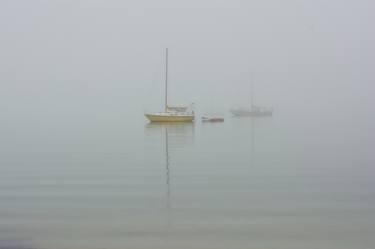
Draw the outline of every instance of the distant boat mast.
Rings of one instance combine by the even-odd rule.
[[[254,105],[254,83],[252,79],[251,81],[251,85],[250,83],[251,91],[251,96],[250,94],[251,102],[251,109],[253,109]]]

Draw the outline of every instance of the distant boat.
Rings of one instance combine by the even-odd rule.
[[[272,116],[273,114],[273,109],[271,108],[258,106],[254,105],[254,93],[253,84],[251,84],[251,105],[250,109],[233,109],[229,111],[235,116],[240,117],[253,117]]]
[[[193,122],[195,117],[194,111],[191,109],[189,112],[189,107],[184,107],[169,106],[168,103],[168,47],[166,50],[166,61],[165,82],[165,108],[164,112],[152,113],[148,113],[144,115],[152,122]]]
[[[208,117],[204,116],[203,118],[202,116],[202,122],[224,122],[224,118],[218,117]]]

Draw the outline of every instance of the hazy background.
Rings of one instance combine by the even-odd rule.
[[[372,115],[368,110],[375,92],[374,81],[374,50],[375,36],[373,29],[375,4],[371,1],[236,1],[100,1],[96,0],[26,1],[3,0],[0,4],[1,56],[0,62],[1,98],[1,111],[4,119],[19,118],[31,121],[24,114],[44,115],[49,118],[68,117],[74,112],[81,112],[91,117],[102,108],[120,115],[139,115],[147,108],[159,110],[163,105],[164,48],[170,47],[170,98],[172,103],[197,103],[197,109],[226,109],[248,104],[250,92],[249,81],[254,78],[257,103],[300,111],[314,111],[323,108],[333,114],[342,108],[352,115],[358,115],[362,118]]]
[[[256,104],[275,107],[275,114],[293,122],[296,130],[329,125],[344,138],[348,127],[355,127],[366,135],[353,137],[360,146],[362,138],[374,145],[373,129],[375,122],[373,109],[375,92],[374,79],[375,39],[373,10],[375,6],[374,1],[227,1],[82,1],[26,1],[2,0],[0,4],[0,29],[1,33],[0,60],[0,90],[1,135],[8,144],[3,146],[4,155],[15,151],[11,144],[17,147],[25,144],[26,134],[55,133],[61,130],[60,126],[73,131],[83,127],[88,131],[91,127],[118,122],[131,123],[143,118],[144,111],[162,111],[164,87],[164,48],[170,47],[170,104],[187,104],[195,101],[198,114],[212,113],[225,114],[232,107],[245,107],[249,105],[250,81],[255,82],[255,100]]]

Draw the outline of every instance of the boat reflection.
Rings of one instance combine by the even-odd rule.
[[[164,140],[165,173],[166,193],[166,208],[169,210],[171,207],[171,183],[172,173],[173,155],[174,149],[180,149],[185,148],[191,146],[194,142],[194,123],[164,123],[166,122],[159,123],[154,122],[146,124],[145,133],[147,138],[152,139]]]

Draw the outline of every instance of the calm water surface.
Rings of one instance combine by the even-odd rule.
[[[312,249],[362,249],[375,248],[375,185],[373,164],[374,160],[373,149],[375,144],[370,125],[361,120],[329,119],[322,121],[321,116],[276,113],[272,118],[227,118],[225,123],[203,123],[171,125],[148,124],[140,114],[130,121],[120,117],[108,117],[99,121],[68,120],[31,121],[27,125],[14,122],[3,134],[0,174],[0,248],[10,247],[104,249],[135,248],[191,248]]]

